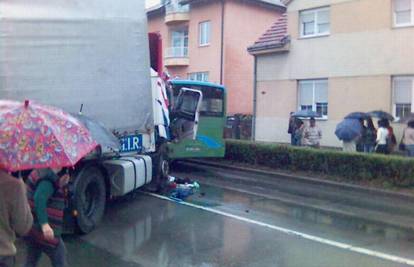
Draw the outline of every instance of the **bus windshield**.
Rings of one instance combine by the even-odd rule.
[[[183,88],[188,88],[201,91],[203,95],[203,98],[200,111],[200,116],[216,117],[220,117],[224,116],[224,92],[222,88],[214,87],[210,86],[206,86],[187,84],[174,84],[173,86],[174,100],[177,97],[182,87]]]

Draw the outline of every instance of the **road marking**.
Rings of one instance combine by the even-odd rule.
[[[287,234],[291,236],[299,237],[305,239],[317,242],[323,244],[366,255],[397,263],[405,264],[410,266],[414,266],[414,260],[380,252],[339,242],[315,236],[284,228],[266,223],[254,220],[244,217],[221,211],[213,208],[205,207],[187,202],[178,202],[167,197],[162,195],[146,192],[142,192],[148,195],[164,200],[191,207],[206,211],[241,221],[261,226]]]

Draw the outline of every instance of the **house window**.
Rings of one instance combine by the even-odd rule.
[[[393,2],[394,14],[394,25],[397,26],[407,26],[414,25],[414,0],[394,0]]]
[[[414,89],[414,76],[397,76],[393,78],[393,94],[394,110],[394,114],[397,120],[401,119],[405,117],[411,113],[411,109],[412,93]]]
[[[327,118],[328,114],[328,79],[320,79],[318,80],[303,80],[299,81],[298,85],[299,89],[299,110],[307,110],[314,111],[320,114],[323,118]]]
[[[167,56],[172,57],[187,57],[188,55],[188,29],[178,29],[171,32],[171,46],[168,50]]]
[[[210,21],[206,21],[199,23],[199,45],[201,46],[205,46],[210,44],[210,29],[211,29],[210,25]]]
[[[188,79],[190,80],[203,81],[207,82],[209,78],[209,73],[207,72],[196,72],[192,73],[189,73],[188,75]]]
[[[326,8],[322,8],[314,9],[310,10],[300,11],[300,25],[301,37],[309,37],[322,36],[329,35],[330,31],[330,11],[329,7],[324,7]]]

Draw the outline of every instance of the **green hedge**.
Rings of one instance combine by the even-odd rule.
[[[303,171],[330,176],[342,177],[350,180],[359,181],[379,179],[384,179],[395,185],[401,186],[414,185],[414,159],[395,156],[389,156],[374,154],[350,153],[345,153],[341,151],[318,149],[314,149],[281,145],[251,142],[241,141],[226,141],[226,159],[243,163],[266,166],[274,169],[278,169],[294,171]]]

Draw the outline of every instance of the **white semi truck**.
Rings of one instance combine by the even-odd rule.
[[[161,176],[165,175],[167,164],[165,157],[166,138],[174,124],[180,125],[175,129],[187,131],[176,136],[196,137],[198,114],[202,99],[202,92],[184,88],[175,103],[174,118],[170,126],[168,112],[165,106],[165,94],[163,82],[153,70],[151,81],[150,63],[146,15],[143,0],[36,0],[0,0],[0,98],[18,100],[22,101],[27,99],[59,107],[71,113],[77,113],[82,105],[84,114],[102,123],[110,130],[118,133],[123,143],[121,153],[102,153],[102,149],[84,158],[71,171],[71,182],[67,193],[68,205],[65,217],[68,229],[72,231],[74,225],[83,233],[88,233],[96,227],[104,213],[106,200],[124,195],[151,182],[157,185]]]

